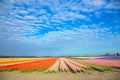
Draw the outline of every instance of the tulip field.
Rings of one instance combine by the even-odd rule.
[[[97,59],[91,59],[89,60],[81,60],[79,61],[90,63],[102,65],[107,66],[111,66],[120,67],[120,60],[109,60]]]
[[[0,59],[0,71],[15,71],[15,70],[24,72],[25,71],[38,71],[43,72],[41,71],[46,72],[84,72],[88,70],[106,71],[110,71],[115,69],[119,69],[120,67],[120,60],[112,60],[96,59],[86,59],[82,60],[74,58],[26,58],[28,59],[24,58],[22,59]]]
[[[59,58],[57,62],[56,60],[56,63],[49,68],[48,69],[47,71],[51,71],[49,72],[53,71],[57,72],[58,71],[70,71],[75,72],[79,71],[77,72],[84,70],[86,67],[87,69],[87,66],[80,64],[77,63],[69,59],[64,58],[60,58],[60,60]]]
[[[56,62],[57,58],[47,58],[43,59],[34,59],[30,60],[32,59],[21,62],[20,63],[18,59],[18,63],[12,63],[14,62],[7,64],[3,64],[3,62],[0,66],[0,70],[3,71],[7,71],[11,70],[9,71],[14,70],[26,71],[37,70],[35,69],[40,70],[41,70],[41,71],[46,69]]]

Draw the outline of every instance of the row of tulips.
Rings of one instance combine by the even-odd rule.
[[[0,69],[5,70],[3,69],[8,70],[13,69],[26,70],[30,70],[39,69],[43,70],[46,69],[56,62],[57,58],[50,58],[52,59],[47,59],[34,61],[25,63],[15,64],[8,65],[2,66],[0,66]]]
[[[79,71],[83,69],[83,68],[80,67],[75,65],[67,60],[64,61],[68,64],[68,66],[74,71]]]
[[[4,64],[0,64],[0,66],[5,66],[14,65],[18,65],[16,64],[20,65],[18,64],[24,64],[28,63],[37,62],[41,60],[46,60],[44,59],[31,59],[29,60],[18,60],[17,62],[17,60],[14,62],[8,62],[10,63],[5,62]]]
[[[65,58],[62,58],[58,59],[58,61],[50,67],[47,71],[51,71],[49,72],[54,71],[74,71],[74,72],[83,70],[85,70],[83,69],[87,67],[84,65],[79,64],[75,62]]]
[[[60,70],[63,71],[68,71],[69,69],[65,62],[63,58],[61,58],[60,61]]]
[[[72,63],[77,66],[85,68],[88,67],[82,64],[80,64],[72,60],[68,59],[65,59],[68,61]]]
[[[87,66],[86,70],[96,70],[101,72],[108,71],[112,71],[116,69],[118,69],[118,68],[110,66],[101,65],[87,62],[84,62],[84,60],[74,59],[70,59],[77,62],[80,64],[82,64]]]
[[[97,64],[101,65],[108,66],[120,67],[120,60],[110,60],[98,59],[88,59],[86,60],[81,60],[79,61],[90,63]]]
[[[4,65],[11,64],[24,62],[29,61],[40,60],[38,59],[21,59],[19,60],[13,60],[3,61],[5,60],[1,61],[0,60],[0,65]]]

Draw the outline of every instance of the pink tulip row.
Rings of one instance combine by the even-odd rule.
[[[71,60],[64,58],[59,58],[61,59],[57,59],[59,60],[55,62],[56,63],[52,65],[47,71],[51,71],[49,72],[54,71],[60,71],[58,70],[63,71],[68,71],[73,70],[74,71],[78,71],[85,70],[83,69],[87,67],[86,66],[79,64]]]
[[[60,60],[60,70],[62,71],[66,70],[67,72],[69,69],[65,62],[64,63],[64,59],[62,57]]]
[[[87,66],[80,64],[76,62],[69,59],[65,59],[67,60],[71,63],[75,65],[83,68],[87,68]]]
[[[97,64],[101,65],[110,66],[120,67],[120,60],[109,60],[97,59],[90,59],[88,60],[81,60],[79,61],[85,62]]]
[[[65,59],[65,61],[68,65],[73,71],[79,71],[83,69],[82,67],[77,66],[72,63],[67,59]]]

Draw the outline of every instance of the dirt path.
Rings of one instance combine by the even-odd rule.
[[[0,72],[0,80],[120,80],[120,72],[115,71],[117,72],[102,72],[94,71],[90,71],[90,73],[75,73],[77,74],[69,73],[64,73],[66,72],[62,73],[63,72],[59,73],[47,73],[39,72],[25,73],[18,72],[14,71],[15,72]]]

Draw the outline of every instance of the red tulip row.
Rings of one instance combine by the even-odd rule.
[[[0,66],[0,69],[18,69],[29,70],[33,70],[37,68],[40,69],[45,69],[49,67],[56,62],[57,58],[50,58],[52,59],[47,59],[34,61],[25,63],[15,64],[8,65]]]

